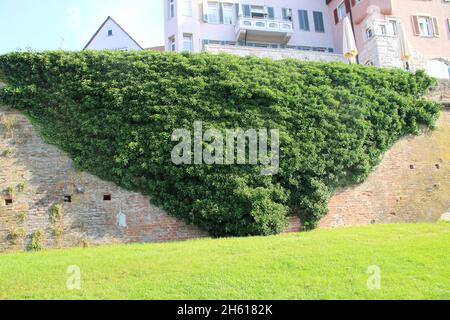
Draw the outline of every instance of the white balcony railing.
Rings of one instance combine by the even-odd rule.
[[[263,31],[272,32],[285,33],[289,33],[293,32],[293,23],[289,21],[280,21],[267,19],[249,18],[239,18],[236,24],[236,33],[238,34],[240,31],[245,30]]]

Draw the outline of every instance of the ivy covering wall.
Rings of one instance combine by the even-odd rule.
[[[14,53],[0,56],[0,79],[8,84],[0,93],[0,101],[27,114],[40,131],[45,140],[69,153],[77,167],[128,189],[150,195],[154,203],[173,215],[208,231],[214,236],[270,235],[284,231],[288,215],[299,215],[306,228],[314,228],[327,211],[327,203],[336,188],[362,182],[380,161],[384,152],[402,136],[419,133],[422,125],[433,127],[441,106],[421,98],[435,81],[421,72],[412,74],[398,70],[390,70],[337,63],[318,63],[287,60],[282,61],[225,55],[160,53],[152,52],[85,52],[72,53],[62,52]],[[261,176],[262,165],[173,165],[170,152],[178,142],[172,142],[171,135],[176,128],[192,130],[194,121],[202,121],[205,128],[228,129],[278,129],[280,133],[280,167],[277,175]]]

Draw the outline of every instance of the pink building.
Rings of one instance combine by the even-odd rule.
[[[359,63],[385,67],[405,67],[400,59],[398,29],[402,24],[413,51],[413,57],[411,64],[412,70],[425,69],[430,74],[440,78],[449,78],[450,54],[450,0],[326,0],[333,25],[333,31],[337,52],[341,51],[341,43],[337,40],[342,38],[342,21],[345,16],[351,16],[354,28],[355,38],[359,52]]]

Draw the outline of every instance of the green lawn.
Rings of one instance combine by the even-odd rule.
[[[267,237],[225,239],[213,240],[209,239],[165,244],[135,245],[49,251],[0,255],[0,299],[179,299],[433,299],[450,299],[450,224],[444,222],[435,224],[387,225],[329,230],[322,230],[306,233]],[[67,275],[66,270],[72,264],[81,268],[81,290],[71,291],[66,288]],[[369,290],[367,286],[367,268],[373,265],[379,266],[381,273],[381,289]]]

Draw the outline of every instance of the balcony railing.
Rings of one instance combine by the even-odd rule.
[[[246,37],[247,40],[254,41],[274,41],[282,43],[287,43],[289,40],[293,32],[293,23],[290,21],[280,21],[268,19],[248,18],[242,17],[237,20],[236,26],[236,34],[238,40],[243,40],[242,38]]]
[[[276,32],[293,32],[293,23],[289,21],[279,21],[267,19],[249,18],[240,18],[236,25],[236,32],[242,29],[251,30],[258,30]]]

